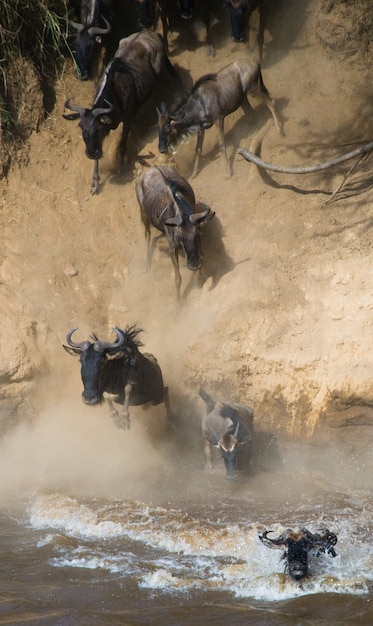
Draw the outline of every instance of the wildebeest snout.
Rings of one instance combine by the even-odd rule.
[[[93,405],[101,404],[101,397],[97,394],[92,394],[88,392],[84,391],[83,390],[82,396],[82,400],[86,405],[95,406]]]
[[[87,157],[90,159],[95,160],[102,158],[103,153],[102,149],[97,148],[93,150],[87,148],[85,152]]]

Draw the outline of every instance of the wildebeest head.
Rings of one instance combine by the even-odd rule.
[[[201,234],[201,226],[214,217],[215,214],[208,206],[204,211],[196,213],[191,213],[189,204],[181,193],[175,192],[174,197],[178,207],[178,214],[174,217],[168,218],[163,221],[167,233],[167,228],[172,230],[173,239],[178,242],[185,252],[188,270],[198,270],[202,264],[202,256],[200,236]]]
[[[154,13],[154,8],[155,4],[153,0],[135,0],[138,22],[141,28],[150,29],[152,26],[155,18]]]
[[[92,72],[94,65],[97,50],[102,40],[101,36],[106,34],[112,29],[109,23],[103,16],[102,18],[105,23],[105,28],[101,28],[96,26],[86,26],[82,24],[74,22],[70,22],[70,24],[77,32],[74,40],[76,68],[76,75],[81,80],[87,80],[92,77]]]
[[[226,0],[226,6],[230,14],[231,22],[231,39],[235,42],[241,42],[245,40],[245,30],[244,26],[245,22],[245,15],[247,11],[248,7],[248,0]],[[249,0],[251,4],[253,0]]]
[[[105,108],[101,107],[97,107],[90,109],[75,105],[70,104],[70,98],[65,103],[65,108],[76,112],[72,114],[62,115],[66,120],[75,120],[80,118],[79,126],[82,130],[82,134],[86,147],[86,156],[91,159],[101,159],[103,152],[102,148],[103,141],[110,131],[115,126],[111,115],[113,108],[110,102],[106,101],[109,106]]]
[[[105,387],[104,368],[108,360],[122,358],[124,357],[130,359],[132,354],[131,346],[133,341],[127,332],[129,330],[133,330],[134,337],[141,329],[127,329],[124,331],[116,327],[112,329],[116,333],[117,337],[116,342],[108,342],[100,341],[96,335],[92,335],[93,341],[88,340],[78,343],[74,342],[71,338],[77,328],[74,328],[67,333],[66,340],[68,346],[63,345],[64,349],[70,354],[80,356],[81,370],[81,376],[84,388],[82,394],[82,399],[85,404],[94,405],[101,404]],[[137,346],[141,342],[136,342]]]
[[[173,120],[168,111],[166,106],[163,102],[158,110],[157,107],[158,123],[157,121],[158,137],[158,148],[160,153],[167,153],[169,149],[173,149],[179,135],[179,132],[175,120]]]
[[[305,527],[300,530],[296,531],[289,529],[285,530],[277,539],[271,539],[267,536],[271,531],[264,531],[262,535],[259,535],[259,539],[267,546],[273,548],[285,546],[286,550],[283,556],[286,560],[286,568],[291,578],[297,582],[308,576],[308,553],[315,548],[317,555],[325,551],[332,556],[336,556],[333,546],[337,543],[337,537],[327,529],[323,529],[321,534],[318,533],[314,534],[310,533]]]

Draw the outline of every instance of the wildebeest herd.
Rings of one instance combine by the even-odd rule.
[[[82,80],[94,79],[101,57],[104,63],[92,105],[88,108],[74,103],[69,96],[64,105],[72,113],[64,114],[65,120],[78,120],[88,157],[95,161],[91,189],[95,195],[100,189],[98,164],[103,155],[103,142],[110,132],[122,124],[119,152],[122,165],[125,160],[128,136],[137,113],[154,91],[161,73],[166,70],[179,90],[184,87],[169,57],[168,36],[170,29],[169,0],[135,0],[139,30],[121,39],[111,58],[108,52],[115,2],[111,0],[80,0],[75,8],[80,21],[70,20],[74,33],[76,76]],[[157,359],[151,354],[141,352],[140,329],[134,325],[121,329],[115,326],[116,341],[102,341],[94,334],[88,339],[78,342],[72,339],[77,327],[67,332],[65,351],[80,358],[83,387],[82,400],[87,405],[101,404],[104,399],[108,402],[111,417],[118,428],[130,428],[129,406],[165,404],[167,419],[173,419],[168,393]],[[224,130],[224,118],[241,107],[244,113],[249,115],[253,112],[247,96],[255,97],[269,108],[278,132],[283,133],[274,102],[265,86],[259,61],[248,55],[245,59],[223,65],[219,71],[201,76],[187,93],[168,110],[161,97],[157,109],[158,150],[162,154],[174,149],[179,138],[194,132],[197,136],[196,155],[192,177],[198,174],[205,130],[215,125],[228,177],[234,175],[226,153]],[[155,241],[151,244],[151,226],[166,235],[175,276],[176,293],[179,303],[181,280],[178,257],[180,249],[184,252],[188,268],[194,271],[202,269],[201,227],[214,217],[214,211],[196,199],[192,185],[172,166],[157,165],[147,168],[136,182],[136,193],[147,244],[147,269],[151,262]],[[202,431],[207,469],[211,469],[211,447],[218,449],[225,463],[227,479],[238,478],[241,455],[249,459],[254,433],[252,408],[246,405],[215,400],[201,387],[198,392],[206,406],[202,421]],[[286,567],[291,578],[300,581],[308,575],[308,552],[335,554],[336,536],[327,529],[314,535],[304,528],[297,532],[289,529],[275,539],[270,539],[266,530],[259,538],[268,547],[285,546]],[[272,0],[225,0],[226,7],[231,23],[231,37],[236,43],[245,39],[245,24],[254,10],[259,9],[258,58],[262,59],[265,21]],[[211,38],[209,0],[178,0],[180,16],[191,20],[196,9],[205,26],[208,54],[215,55],[216,51]],[[158,21],[162,23],[162,34],[155,31]],[[113,403],[121,405],[119,411]]]

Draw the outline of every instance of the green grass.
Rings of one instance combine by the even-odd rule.
[[[53,82],[63,59],[63,55],[69,50],[67,39],[67,0],[0,0],[0,134],[2,142],[12,141],[19,130],[22,135],[22,129],[17,129],[18,119],[18,110],[23,102],[23,93],[26,87],[25,80],[25,75],[22,71],[22,62],[31,63],[39,80],[42,92],[47,83]]]

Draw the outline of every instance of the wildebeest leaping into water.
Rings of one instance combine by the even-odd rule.
[[[129,406],[136,406],[148,404],[157,405],[164,402],[168,419],[172,417],[168,396],[168,388],[164,386],[161,370],[156,359],[152,354],[139,352],[139,347],[143,345],[136,337],[143,330],[132,326],[127,326],[124,331],[116,327],[112,330],[117,334],[116,342],[108,342],[100,341],[96,335],[92,335],[92,341],[86,340],[79,343],[72,341],[71,337],[78,328],[74,328],[67,333],[66,340],[68,346],[62,345],[69,354],[80,356],[81,368],[81,376],[84,388],[82,395],[83,402],[88,405],[94,405],[101,404],[104,398],[104,393],[116,395],[115,402],[124,406],[119,413],[113,404],[113,400],[106,398],[110,409],[110,415],[118,428],[130,428]]]

